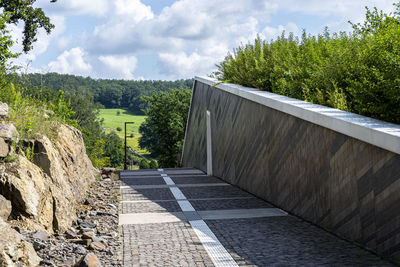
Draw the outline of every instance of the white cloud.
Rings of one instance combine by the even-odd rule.
[[[215,58],[210,56],[202,56],[195,52],[189,55],[184,52],[174,54],[170,53],[159,53],[159,65],[161,73],[165,74],[176,79],[181,78],[191,78],[195,75],[205,75],[209,73],[209,71],[215,68]]]
[[[357,23],[362,20],[365,13],[364,6],[377,5],[380,10],[393,11],[392,0],[338,0],[334,1],[306,0],[302,1],[294,0],[237,0],[233,1],[221,0],[177,0],[156,15],[148,4],[152,2],[140,0],[60,0],[55,4],[50,4],[48,0],[37,0],[47,13],[73,17],[67,19],[81,19],[78,15],[86,16],[84,21],[90,21],[90,30],[83,25],[79,36],[75,31],[56,35],[57,39],[46,39],[45,36],[40,36],[35,53],[29,57],[34,59],[46,50],[50,42],[56,41],[56,48],[64,52],[54,61],[49,64],[53,71],[76,73],[101,78],[120,78],[131,79],[135,76],[134,71],[139,68],[137,58],[144,54],[159,58],[157,68],[153,72],[171,78],[192,77],[198,74],[207,74],[215,69],[215,64],[220,62],[229,51],[241,44],[252,42],[258,34],[267,41],[281,35],[282,31],[300,34],[298,26],[304,26],[298,17],[307,17],[307,23],[314,18],[320,22],[325,21],[332,31],[349,30],[347,19]],[[281,14],[289,18],[280,25],[270,23],[270,18]],[[312,33],[318,32],[324,25],[313,25]],[[147,73],[145,77],[152,77],[152,73]]]
[[[85,57],[85,53],[83,49],[79,47],[76,47],[69,50],[65,51],[59,56],[58,56],[56,61],[53,61],[48,64],[48,70],[51,72],[57,72],[61,73],[81,75],[85,76],[90,74],[92,70],[92,66],[86,61]]]
[[[106,73],[102,77],[112,76],[111,77],[126,79],[134,79],[133,73],[136,67],[137,63],[137,58],[134,56],[114,56],[108,55],[110,56],[101,56],[97,59],[104,64]]]
[[[280,37],[282,33],[285,32],[285,36],[288,36],[289,33],[293,33],[295,36],[299,36],[300,32],[299,33],[299,29],[295,23],[289,22],[286,26],[280,25],[277,27],[271,27],[267,26],[263,29],[261,33],[261,37],[265,40],[269,41],[273,39],[276,39],[279,35]]]
[[[144,19],[152,19],[154,16],[150,6],[147,6],[143,4],[140,0],[117,0],[115,1],[116,15],[128,15],[136,23]]]

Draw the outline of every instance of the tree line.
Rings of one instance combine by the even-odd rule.
[[[106,108],[124,108],[137,115],[144,114],[142,110],[146,108],[146,103],[140,100],[141,97],[150,95],[154,91],[166,91],[175,88],[184,88],[191,89],[193,85],[193,79],[184,79],[173,81],[149,80],[139,80],[95,79],[73,75],[53,73],[45,74],[27,74],[21,75],[19,79],[26,87],[39,88],[43,87],[58,90],[63,90],[64,92],[77,91],[82,92],[87,95],[90,94],[95,103],[99,103]]]

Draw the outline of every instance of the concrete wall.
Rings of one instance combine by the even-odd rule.
[[[206,78],[196,77],[182,158],[182,166],[198,168],[207,171],[206,110],[211,111],[212,151],[212,166],[213,174],[258,196],[285,210],[301,217],[345,238],[356,242],[375,251],[385,257],[400,263],[400,126],[386,123],[356,115],[252,89],[226,84],[210,87],[216,82]]]

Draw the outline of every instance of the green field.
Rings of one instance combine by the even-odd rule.
[[[106,132],[114,130],[123,140],[124,138],[124,122],[134,122],[134,124],[127,124],[127,137],[128,135],[127,142],[128,146],[132,147],[135,151],[143,155],[149,154],[147,150],[140,149],[138,145],[138,141],[141,135],[140,135],[138,130],[141,123],[143,123],[147,116],[141,115],[134,115],[130,114],[127,110],[121,109],[100,109],[99,118],[104,119],[103,126]],[[121,127],[121,131],[117,131],[117,127]],[[118,110],[120,113],[120,115],[117,115]],[[134,136],[131,139],[131,133]]]

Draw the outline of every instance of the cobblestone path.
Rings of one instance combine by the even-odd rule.
[[[123,258],[124,266],[323,266],[394,266],[375,255],[302,220],[290,215],[266,202],[217,178],[207,176],[197,169],[158,169],[158,170],[121,171],[121,200],[119,221],[123,242]]]

